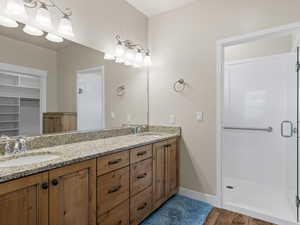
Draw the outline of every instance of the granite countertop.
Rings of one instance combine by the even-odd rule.
[[[6,182],[14,179],[23,177],[52,169],[58,168],[74,163],[96,158],[105,155],[118,152],[145,145],[150,144],[179,136],[179,133],[169,133],[155,132],[156,136],[154,135],[145,136],[137,135],[129,135],[106,138],[95,140],[63,145],[58,146],[27,151],[26,153],[21,153],[24,155],[51,154],[58,155],[59,157],[53,160],[35,164],[31,164],[23,166],[0,168],[0,183]],[[6,160],[8,156],[0,156],[0,161]],[[22,155],[12,156],[15,157],[19,157]]]

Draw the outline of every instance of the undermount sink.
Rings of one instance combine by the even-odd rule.
[[[29,154],[10,156],[5,159],[0,159],[0,168],[4,168],[13,167],[23,166],[27,165],[40,163],[50,161],[59,158],[60,156],[56,154],[46,153],[42,153],[38,154]]]
[[[145,133],[141,133],[137,134],[137,136],[148,137],[154,137],[158,138],[161,137],[161,134],[157,133],[143,132]]]

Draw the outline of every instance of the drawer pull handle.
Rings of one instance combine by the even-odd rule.
[[[141,151],[143,152],[139,152],[138,151],[137,156],[142,156],[148,153],[146,152],[148,151]]]
[[[139,211],[145,209],[147,207],[147,203],[145,202],[143,205],[143,206],[138,207],[137,210]]]
[[[122,221],[120,221],[122,220],[118,221],[119,222],[115,224],[117,225],[122,225]]]
[[[171,147],[171,144],[168,144],[164,145],[164,149],[165,148]]]
[[[137,179],[142,179],[146,177],[147,175],[147,173],[143,173],[145,174],[139,175],[138,174]]]
[[[113,165],[117,164],[122,161],[122,159],[118,159],[116,160],[112,160],[108,162],[108,165]]]
[[[118,187],[111,189],[108,191],[108,194],[111,194],[116,192],[120,190],[122,187],[120,184]]]
[[[57,186],[59,183],[57,179],[53,179],[55,180],[52,180],[52,185]]]

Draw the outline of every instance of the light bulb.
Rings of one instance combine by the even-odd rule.
[[[148,67],[152,65],[152,60],[149,52],[147,52],[145,57],[144,60],[144,65]]]
[[[133,50],[132,49],[128,49],[125,55],[125,65],[130,65],[134,64],[135,55]]]
[[[24,32],[30,35],[37,36],[41,36],[45,33],[43,31],[35,27],[29,25],[25,25],[25,27],[23,29]]]
[[[27,19],[27,13],[24,6],[24,1],[22,0],[8,0],[6,5],[6,9],[5,10],[7,14],[15,17],[19,17],[25,19]]]
[[[43,27],[44,28],[48,29],[52,29],[52,23],[50,13],[47,8],[45,4],[42,4],[40,8],[37,11],[36,19],[37,23]]]
[[[111,54],[107,53],[105,53],[104,58],[104,59],[109,60],[115,60],[115,56]]]
[[[58,29],[58,33],[59,33],[66,36],[72,37],[74,36],[72,23],[69,17],[67,16],[63,16],[65,17],[61,18]]]
[[[140,49],[139,49],[136,54],[135,59],[135,65],[138,66],[142,65],[143,63],[143,58],[144,60],[143,55]]]
[[[125,62],[123,57],[117,57],[115,61],[117,63],[124,63]]]
[[[63,42],[63,38],[51,33],[49,33],[46,35],[46,39],[52,42],[59,43]]]
[[[118,43],[116,47],[115,52],[116,57],[122,57],[125,53],[125,48],[122,44],[121,41],[118,41]]]
[[[0,16],[0,25],[11,28],[15,28],[19,26],[19,25],[16,21],[5,16]]]

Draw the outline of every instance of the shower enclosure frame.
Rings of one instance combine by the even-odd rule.
[[[225,48],[231,46],[265,39],[283,36],[284,35],[290,34],[296,31],[300,31],[300,22],[296,22],[298,23],[294,23],[263,30],[255,32],[220,40],[216,41],[217,71],[216,75],[217,83],[217,109],[216,113],[217,117],[216,128],[216,139],[217,161],[217,207],[225,208],[223,200],[223,148],[222,150],[223,142],[222,138],[223,134],[223,110],[224,76],[225,57],[224,54]],[[300,224],[282,220],[252,211],[239,208],[230,208],[230,210],[246,214],[250,216],[264,220],[281,225],[293,225]],[[295,203],[296,205],[296,198]]]

